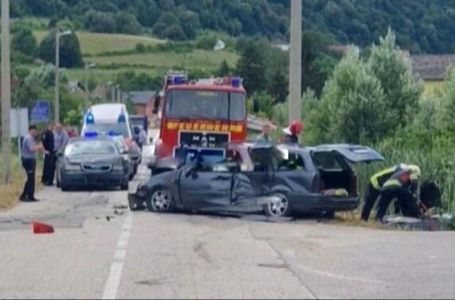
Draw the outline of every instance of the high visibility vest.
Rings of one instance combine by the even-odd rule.
[[[411,183],[416,181],[419,179],[419,175],[414,172],[415,171],[408,169],[410,170],[402,170],[394,174],[383,184],[382,188],[384,189],[400,187],[407,187],[411,186]]]
[[[385,169],[375,174],[370,178],[370,182],[373,187],[378,190],[382,187],[385,182],[394,174],[402,169],[402,165],[395,165],[395,166]]]

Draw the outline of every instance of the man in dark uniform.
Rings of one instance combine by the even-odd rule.
[[[22,195],[20,197],[20,201],[28,202],[39,201],[34,197],[35,185],[36,156],[37,152],[45,150],[42,145],[36,143],[36,139],[38,136],[37,128],[33,125],[29,127],[29,133],[24,139],[22,144],[22,148],[21,155],[23,168],[24,168],[27,174],[27,178]]]
[[[54,134],[53,132],[54,128],[53,124],[50,124],[47,130],[42,134],[41,139],[44,147],[45,153],[43,172],[42,179],[42,183],[47,186],[51,186],[53,185],[55,169],[55,155],[54,138]]]

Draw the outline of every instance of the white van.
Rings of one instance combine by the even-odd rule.
[[[85,115],[83,127],[80,135],[83,137],[92,132],[96,132],[97,134],[110,135],[122,135],[127,140],[132,140],[133,137],[130,124],[129,115],[125,104],[98,104],[90,107]]]
[[[100,104],[91,106],[88,110],[84,118],[84,124],[81,132],[81,136],[86,138],[103,135],[108,136],[116,136],[118,135],[123,136],[128,147],[130,158],[134,164],[133,175],[137,174],[138,167],[142,160],[142,154],[141,150],[134,140],[133,138],[129,115],[125,104]]]

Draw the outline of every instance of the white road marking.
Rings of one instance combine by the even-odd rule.
[[[124,221],[114,257],[114,261],[111,265],[109,276],[107,281],[105,287],[102,299],[115,299],[117,294],[120,283],[124,262],[126,255],[126,250],[129,242],[130,232],[132,227],[133,215],[129,214]]]

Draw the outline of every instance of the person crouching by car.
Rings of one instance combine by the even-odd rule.
[[[286,144],[299,144],[299,135],[303,132],[304,128],[304,126],[302,122],[298,121],[293,121],[287,128],[283,129],[283,133],[286,135],[282,138],[281,143]]]
[[[399,208],[404,216],[408,217],[419,218],[423,216],[427,213],[428,209],[423,202],[418,200],[416,195],[417,193],[421,171],[419,167],[414,165],[410,165],[404,170],[395,173],[384,183],[380,193],[380,198],[378,206],[377,216],[376,217],[378,221],[382,221],[388,210],[389,206],[394,199],[397,199]]]
[[[362,220],[366,222],[369,220],[370,214],[377,201],[384,183],[396,173],[406,169],[409,167],[405,164],[402,163],[397,165],[387,168],[378,172],[372,176],[369,181],[368,186],[366,189],[364,204],[361,215]]]

